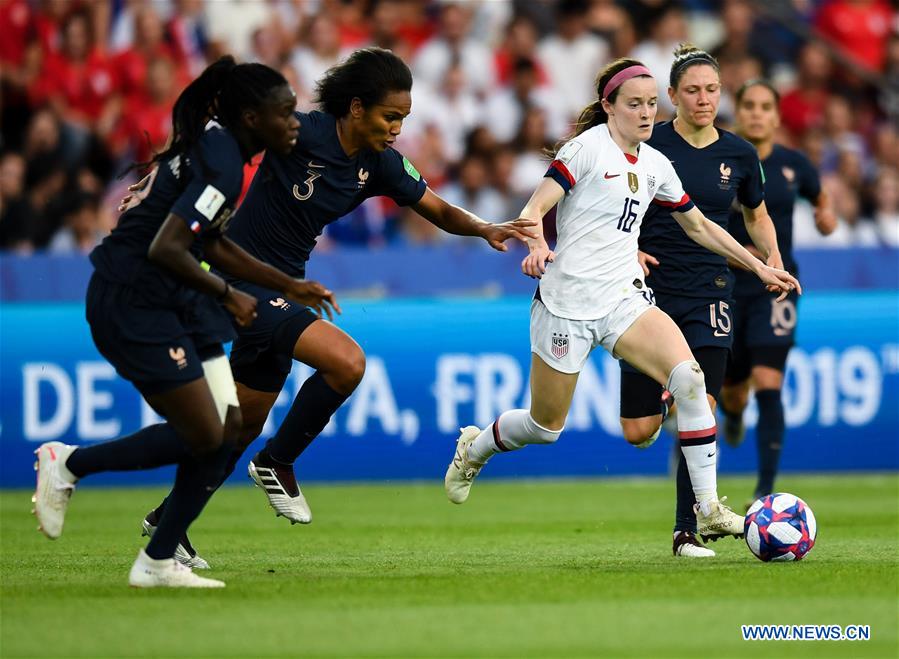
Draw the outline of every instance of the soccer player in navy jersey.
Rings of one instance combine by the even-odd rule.
[[[222,345],[233,337],[227,309],[241,327],[249,325],[256,316],[256,299],[201,267],[201,257],[223,270],[266,286],[299,303],[328,307],[335,299],[321,284],[297,280],[253,258],[223,236],[241,189],[243,164],[259,151],[289,153],[297,141],[296,98],[283,76],[263,64],[237,64],[228,56],[214,63],[183,91],[173,107],[173,140],[170,147],[153,159],[159,163],[155,179],[145,198],[122,216],[118,226],[90,256],[95,269],[87,291],[86,314],[97,348],[167,422],[147,427],[127,437],[85,448],[49,441],[37,449],[37,487],[33,501],[42,532],[53,540],[61,535],[66,510],[77,479],[106,471],[131,471],[173,464],[179,465],[169,502],[145,550],[141,549],[129,575],[129,584],[138,587],[223,587],[223,582],[198,576],[174,558],[178,544],[221,480],[242,423],[234,381]],[[207,129],[210,118],[218,122]]]
[[[734,303],[732,309],[734,344],[728,362],[720,404],[725,415],[724,440],[734,446],[739,445],[744,437],[743,415],[751,384],[758,406],[757,440],[758,458],[758,478],[752,500],[773,492],[785,430],[784,411],[781,395],[788,352],[794,343],[798,316],[798,297],[793,293],[780,303],[745,270],[735,269]],[[749,80],[736,93],[737,132],[756,147],[766,176],[765,193],[766,205],[774,222],[785,268],[796,275],[798,267],[792,253],[793,213],[796,199],[801,196],[814,204],[816,227],[822,235],[829,235],[836,227],[837,221],[814,167],[802,153],[774,143],[775,134],[779,124],[779,94],[770,83],[762,80]],[[752,251],[751,240],[739,218],[732,212],[729,230],[738,241]]]
[[[783,269],[775,232],[764,202],[764,177],[755,148],[743,139],[714,125],[720,95],[719,64],[708,54],[688,44],[678,47],[670,73],[669,96],[677,109],[674,120],[657,125],[648,143],[669,158],[694,203],[710,220],[727,229],[731,205],[738,202],[749,235],[768,266]],[[664,205],[654,204],[647,214],[640,237],[641,262],[659,307],[668,313],[680,327],[705,376],[707,394],[713,409],[722,384],[732,338],[731,299],[733,280],[726,259],[692,242]],[[626,440],[644,449],[656,439],[671,397],[666,395],[660,408],[659,399],[664,394],[660,385],[622,360],[621,391],[621,422]],[[679,457],[677,484],[677,509],[673,540],[673,554],[680,556],[707,557],[715,554],[696,539],[695,500],[686,463]],[[721,537],[715,530],[699,528],[699,534],[708,539]],[[717,448],[711,446],[706,459],[717,461]]]
[[[481,237],[497,250],[506,251],[505,240],[534,238],[529,219],[493,224],[446,202],[431,190],[414,166],[392,146],[412,108],[412,75],[405,63],[391,52],[376,47],[357,50],[343,62],[329,70],[317,84],[318,111],[295,114],[300,123],[298,144],[287,154],[267,152],[229,231],[229,237],[252,255],[296,277],[303,277],[307,260],[325,226],[343,216],[369,197],[384,195],[405,206],[410,206],[432,223],[449,233]],[[226,470],[230,474],[243,451],[259,434],[295,360],[311,365],[316,371],[304,382],[282,424],[250,463],[249,474],[266,495],[275,512],[294,523],[310,523],[312,513],[295,479],[293,464],[360,383],[366,365],[361,347],[345,332],[302,305],[288,304],[277,290],[229,278],[230,285],[259,299],[258,317],[250,327],[240,328],[230,356],[243,418],[243,431]],[[150,532],[167,506],[166,501],[144,519],[144,529]],[[182,544],[193,554],[186,537]]]

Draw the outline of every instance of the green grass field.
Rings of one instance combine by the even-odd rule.
[[[674,484],[664,480],[478,482],[468,503],[458,508],[446,502],[440,484],[322,485],[303,488],[316,516],[311,527],[292,526],[272,514],[261,493],[248,487],[228,487],[217,495],[195,526],[192,539],[228,587],[221,591],[143,591],[127,588],[127,572],[142,542],[138,534],[141,516],[159,500],[162,489],[80,489],[73,499],[63,538],[51,543],[36,531],[27,491],[2,492],[2,598],[0,602],[0,655],[73,657],[492,656],[726,657],[737,656],[896,657],[899,616],[899,476],[784,476],[778,489],[797,493],[813,506],[819,525],[818,545],[801,563],[762,564],[741,543],[730,539],[716,542],[717,558],[701,561],[671,557],[669,532]],[[740,624],[871,624],[870,642],[743,642]],[[720,490],[735,497],[750,490],[747,479],[723,479]]]

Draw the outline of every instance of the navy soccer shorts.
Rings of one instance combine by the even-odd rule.
[[[784,372],[789,349],[795,344],[795,333],[798,320],[798,294],[794,291],[782,302],[775,302],[776,296],[767,293],[759,295],[737,297],[734,301],[734,346],[728,365],[726,382],[740,382],[748,378],[754,366],[766,366]]]
[[[222,343],[230,341],[234,335],[227,313],[210,296],[189,291],[178,304],[168,309],[148,304],[136,289],[106,280],[95,273],[89,283],[86,299],[86,315],[95,344],[101,354],[113,365],[120,376],[130,381],[145,396],[162,393],[204,377],[202,362],[223,353]]]
[[[280,392],[292,367],[294,347],[298,338],[318,317],[312,310],[303,305],[287,299],[278,292],[245,282],[231,282],[234,286],[258,299],[257,317],[249,328],[237,328],[238,336],[232,347],[230,361],[235,381],[257,391]]]
[[[731,304],[729,300],[712,298],[693,298],[668,294],[656,291],[656,304],[674,320],[684,335],[691,350],[704,372],[707,392],[717,399],[724,380],[728,354],[733,340],[733,328]],[[659,414],[662,386],[623,360],[619,360],[621,375],[620,395],[620,415],[624,418],[637,418]]]

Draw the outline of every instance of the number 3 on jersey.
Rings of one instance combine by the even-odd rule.
[[[292,191],[294,196],[297,200],[304,201],[310,198],[314,191],[314,181],[322,175],[308,168],[306,173],[310,176],[303,182],[307,187],[306,192],[301,193],[298,185],[294,184]]]
[[[625,198],[624,208],[617,224],[617,229],[629,233],[632,231],[633,224],[637,218],[637,208],[639,205],[639,201],[631,198]]]

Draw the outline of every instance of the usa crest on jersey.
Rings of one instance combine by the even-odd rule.
[[[560,359],[567,355],[569,348],[569,338],[567,334],[553,333],[551,349],[552,354],[558,359]]]

